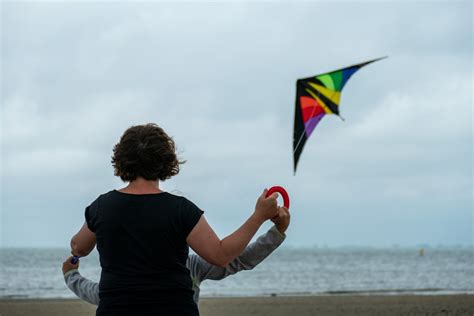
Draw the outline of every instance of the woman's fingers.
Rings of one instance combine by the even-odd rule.
[[[272,193],[267,199],[275,199],[275,201],[278,197],[278,193],[276,192]]]

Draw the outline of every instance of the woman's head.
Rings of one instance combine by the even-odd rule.
[[[126,130],[122,136],[119,143],[114,146],[112,160],[112,164],[114,168],[114,174],[123,180],[129,182],[141,177],[147,180],[166,180],[179,173],[179,166],[184,161],[179,161],[175,152],[175,144],[172,138],[167,135],[162,128],[155,124],[149,122],[149,124],[133,126]]]

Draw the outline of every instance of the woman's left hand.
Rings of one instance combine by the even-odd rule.
[[[70,256],[63,262],[62,269],[63,274],[66,274],[68,271],[78,269],[79,267],[79,262],[78,260],[76,264],[72,264],[71,261],[73,257],[71,256]]]

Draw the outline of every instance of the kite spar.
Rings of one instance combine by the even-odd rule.
[[[311,77],[297,80],[296,87],[295,117],[294,124],[293,147],[294,169],[294,173],[296,173],[297,165],[304,146],[313,131],[322,118],[327,114],[334,114],[338,116],[343,120],[339,113],[340,95],[343,88],[351,76],[362,67],[379,60],[386,58],[385,56],[377,59],[354,65],[345,68]]]

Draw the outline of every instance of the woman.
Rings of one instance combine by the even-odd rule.
[[[200,315],[193,299],[192,283],[185,264],[188,256],[188,245],[199,255],[212,264],[225,266],[242,252],[263,222],[277,215],[280,210],[277,206],[277,193],[266,199],[266,189],[257,201],[255,210],[243,225],[232,234],[220,240],[207,222],[201,210],[187,199],[164,192],[159,188],[159,182],[178,174],[181,161],[176,157],[174,141],[156,123],[130,127],[114,147],[112,159],[115,174],[128,184],[125,188],[100,195],[86,210],[85,215],[86,221],[79,232],[71,240],[72,255],[87,256],[97,244],[102,270],[99,288],[100,303],[96,315]]]

